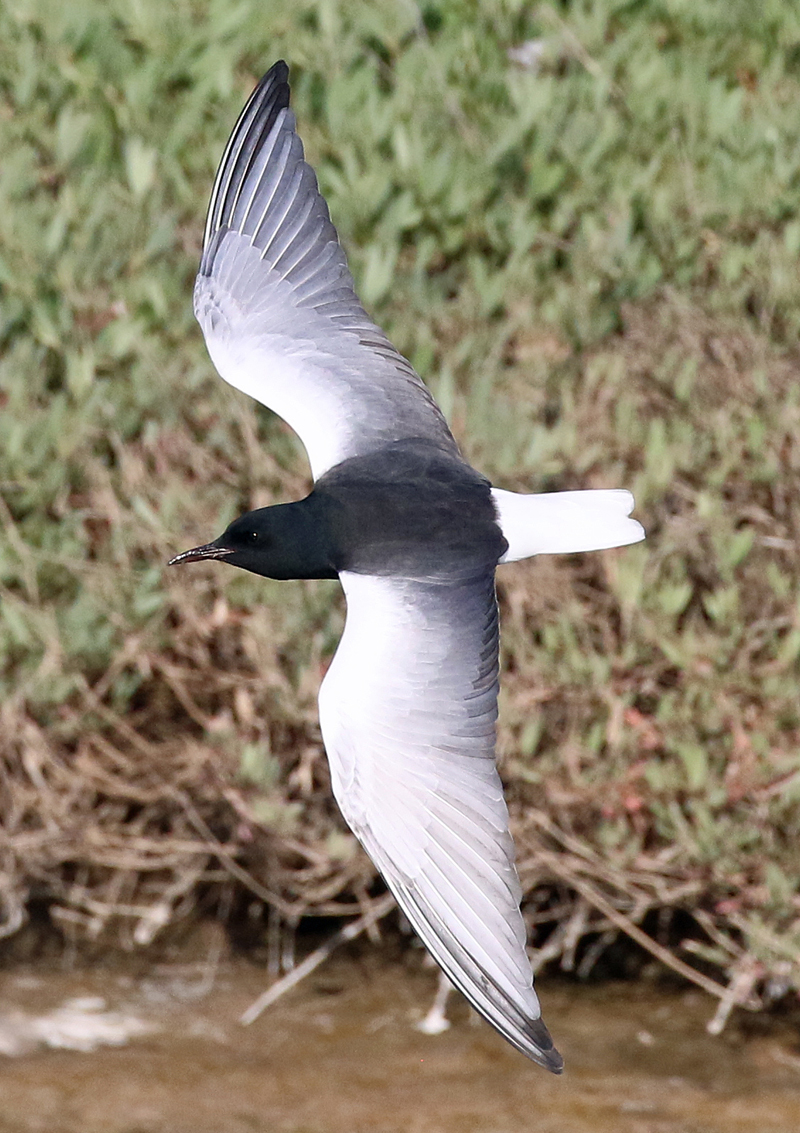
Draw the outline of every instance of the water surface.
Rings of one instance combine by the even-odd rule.
[[[247,1029],[237,1018],[265,987],[265,973],[244,961],[224,961],[213,974],[204,963],[163,965],[154,971],[49,970],[39,965],[0,972],[0,1045],[16,1032],[20,1054],[0,1058],[0,1133],[521,1133],[798,1133],[800,1129],[800,1050],[791,1028],[775,1023],[749,1036],[736,1021],[720,1039],[704,1031],[715,1005],[694,991],[663,992],[642,985],[579,986],[539,983],[547,1020],[568,1067],[559,1079],[528,1063],[471,1014],[462,1000],[452,1010],[453,1027],[437,1037],[421,1034],[413,1025],[426,1013],[436,986],[435,973],[368,954],[335,957]],[[117,1022],[123,1042],[125,1019],[137,1021],[124,1045],[86,1052],[48,1049],[29,1034],[32,1020],[49,1020],[56,1033],[66,1003],[76,1000],[88,1015]]]

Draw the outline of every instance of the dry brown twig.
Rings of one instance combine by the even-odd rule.
[[[309,975],[326,960],[339,946],[356,938],[367,931],[394,908],[395,904],[393,896],[387,893],[375,901],[370,910],[357,920],[348,923],[283,977],[277,981],[252,1003],[239,1019],[243,1025],[250,1025],[270,1006]]]

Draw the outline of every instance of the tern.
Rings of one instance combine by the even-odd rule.
[[[193,305],[212,360],[222,378],[275,412],[296,431],[307,450],[315,485],[306,499],[251,511],[235,520],[218,539],[174,557],[172,564],[216,559],[272,579],[339,578],[347,600],[346,628],[318,695],[320,722],[337,805],[415,930],[450,980],[489,1023],[524,1055],[557,1074],[564,1066],[542,1018],[529,960],[507,808],[495,761],[499,638],[495,578],[497,565],[543,553],[571,553],[632,544],[644,537],[627,490],[594,490],[526,495],[498,489],[465,461],[431,392],[363,309],[314,172],[305,160],[290,102],[287,65],[280,60],[261,80],[246,103],[224,151],[212,190]]]

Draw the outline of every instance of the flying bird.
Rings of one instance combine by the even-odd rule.
[[[296,131],[285,62],[271,67],[247,101],[225,148],[211,194],[193,305],[212,360],[222,378],[277,413],[298,433],[308,453],[315,486],[306,499],[252,511],[235,520],[217,540],[178,555],[172,564],[217,559],[273,579],[339,578],[348,603],[345,630],[319,693],[320,723],[337,804],[415,930],[444,972],[480,1014],[523,1054],[555,1073],[564,1067],[543,1020],[529,962],[508,814],[495,762],[499,643],[495,575],[496,565],[543,553],[567,553],[626,545],[644,538],[628,491],[602,490],[523,495],[494,487],[465,461],[431,392],[361,307],[334,225]]]

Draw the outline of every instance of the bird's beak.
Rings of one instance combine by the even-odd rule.
[[[234,549],[222,546],[217,541],[185,551],[173,558],[166,564],[170,566],[209,559],[223,559],[234,553]]]

